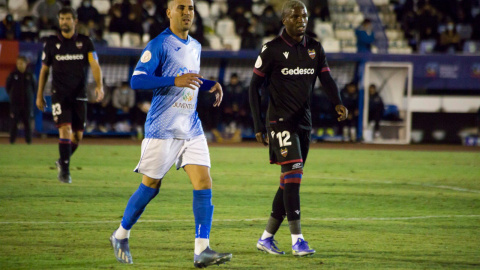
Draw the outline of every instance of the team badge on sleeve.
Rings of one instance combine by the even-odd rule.
[[[259,55],[255,63],[255,68],[257,68],[257,69],[261,67],[263,63],[262,64],[262,60],[260,56]]]
[[[310,50],[309,48],[308,53],[311,59],[314,59],[316,55],[316,53],[314,49]]]
[[[148,50],[146,50],[141,57],[140,61],[143,63],[148,63],[146,62],[150,61],[151,57],[152,56],[150,51]]]

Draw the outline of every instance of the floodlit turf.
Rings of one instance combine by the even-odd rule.
[[[211,151],[215,209],[211,245],[214,250],[233,253],[233,261],[215,269],[480,269],[480,153],[400,151],[338,150],[311,149],[301,188],[303,234],[317,253],[311,258],[294,258],[291,254],[291,241],[286,223],[281,227],[276,237],[280,246],[288,255],[278,257],[258,252],[255,247],[256,241],[263,231],[270,210],[271,202],[278,185],[279,167],[267,164],[267,148],[251,148],[211,147]],[[160,194],[147,208],[140,220],[132,230],[130,243],[134,262],[133,266],[122,265],[115,261],[108,239],[119,223],[128,199],[140,183],[140,175],[131,172],[139,159],[140,146],[104,146],[82,145],[72,159],[72,185],[57,182],[54,161],[58,156],[57,145],[0,145],[0,269],[193,269],[193,251],[194,223],[191,208],[192,188],[184,171],[171,170],[165,179]]]

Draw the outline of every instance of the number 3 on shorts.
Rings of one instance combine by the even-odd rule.
[[[52,112],[53,116],[57,116],[61,114],[62,112],[60,103],[54,103],[56,104],[52,104]]]
[[[279,144],[280,147],[289,146],[292,144],[289,140],[290,138],[290,132],[286,130],[285,131],[276,133],[276,136],[278,140]]]

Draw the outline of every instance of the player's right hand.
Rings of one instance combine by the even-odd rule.
[[[175,86],[180,87],[186,87],[195,90],[197,86],[198,89],[202,83],[202,81],[198,78],[203,78],[201,75],[193,73],[186,73],[186,74],[176,77],[174,82]]]
[[[269,143],[269,139],[266,133],[262,132],[259,132],[255,134],[255,135],[257,142],[263,143],[266,147]]]
[[[37,108],[43,112],[44,111],[45,111],[46,104],[46,100],[42,97],[37,97],[36,100],[36,104]]]

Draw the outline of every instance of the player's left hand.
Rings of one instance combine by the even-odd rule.
[[[99,102],[103,100],[104,96],[103,86],[96,86],[95,90],[96,98],[96,102]]]
[[[215,107],[219,107],[222,101],[223,97],[223,91],[221,85],[217,82],[209,91],[209,93],[214,93],[216,99],[213,105]]]
[[[342,121],[346,120],[348,116],[348,112],[347,108],[343,105],[336,105],[335,109],[339,116],[337,119],[338,121]]]

